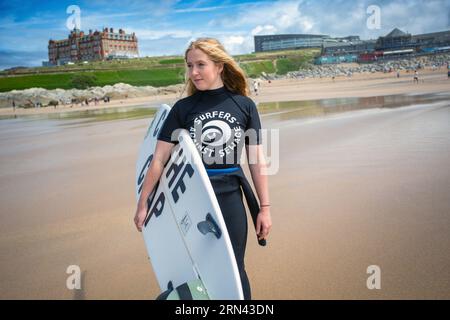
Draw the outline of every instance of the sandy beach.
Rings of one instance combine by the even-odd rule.
[[[263,127],[279,131],[279,170],[269,178],[273,226],[267,248],[257,246],[253,230],[249,230],[246,264],[254,299],[450,299],[450,293],[450,231],[450,204],[448,200],[450,185],[450,99],[441,99],[392,107],[368,108],[305,118],[294,109],[262,114]],[[134,183],[137,152],[150,122],[149,118],[141,119],[87,122],[72,120],[32,120],[19,118],[0,120],[0,201],[1,205],[0,248],[1,261],[0,299],[153,299],[160,293],[140,234],[135,229],[133,222],[135,207]],[[450,82],[443,70],[423,72],[422,82],[413,85],[412,74],[404,74],[398,79],[392,74],[355,75],[351,78],[296,80],[281,80],[262,84],[261,94],[253,97],[256,102],[316,100],[314,99],[429,94],[442,95],[449,91]],[[83,277],[81,290],[67,290],[67,269],[71,264],[80,266]],[[377,265],[381,270],[381,290],[369,290],[366,285],[367,267]],[[176,96],[152,97],[151,103],[171,102]],[[119,103],[130,106],[150,102],[147,98]],[[55,112],[42,110],[19,110],[30,112]],[[1,109],[3,116],[9,111]]]

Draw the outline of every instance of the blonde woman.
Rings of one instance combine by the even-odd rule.
[[[171,110],[159,135],[155,153],[144,182],[134,220],[137,228],[140,232],[146,215],[146,200],[159,179],[176,141],[172,140],[172,132],[181,128],[188,130],[201,156],[211,182],[224,218],[233,248],[240,274],[245,299],[251,299],[250,284],[245,270],[244,259],[247,237],[247,219],[242,194],[243,190],[249,208],[254,218],[257,236],[261,244],[268,236],[272,224],[271,219],[267,177],[264,173],[265,165],[260,135],[261,123],[255,104],[249,97],[249,88],[243,71],[226,51],[218,40],[210,38],[200,38],[190,44],[185,53],[185,59],[187,70],[187,97],[177,101]],[[245,146],[251,174],[259,200],[259,205],[240,165],[240,158],[243,146]]]

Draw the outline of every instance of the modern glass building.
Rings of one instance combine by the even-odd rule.
[[[328,41],[324,42],[322,49],[322,55],[332,55],[353,54],[357,54],[367,52],[373,52],[376,44],[376,40],[365,40],[367,41],[360,40],[355,41],[347,42],[332,42]]]
[[[424,48],[450,46],[450,31],[446,31],[423,34],[413,35],[404,32],[396,28],[384,37],[380,37],[377,41],[376,46],[377,51],[378,50],[412,49],[419,50]]]
[[[299,34],[283,34],[279,35],[266,35],[254,36],[255,52],[262,52],[280,50],[296,49],[309,48],[321,48],[324,40],[330,38],[328,35],[321,35]]]
[[[255,52],[268,52],[278,50],[300,49],[307,48],[321,48],[321,56],[315,59],[315,64],[321,64],[362,61],[367,62],[414,54],[426,54],[450,51],[450,31],[446,31],[415,35],[404,32],[397,28],[395,28],[385,36],[380,37],[376,40],[362,40],[357,36],[350,36],[339,38],[332,38],[327,35],[299,34],[264,35],[254,36]]]
[[[408,33],[402,31],[396,28],[390,32],[390,33],[383,37],[379,37],[377,41],[375,46],[376,50],[386,50],[407,49],[413,48],[416,46],[412,42],[412,35]]]
[[[425,34],[413,35],[411,41],[417,46],[419,46],[423,48],[432,47],[437,47],[450,46],[450,31],[441,31],[443,32],[439,32],[429,33]]]

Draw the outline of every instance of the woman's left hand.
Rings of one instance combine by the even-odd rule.
[[[262,207],[257,217],[256,228],[256,232],[258,236],[258,240],[265,239],[266,239],[270,231],[272,224],[270,212],[270,207]]]

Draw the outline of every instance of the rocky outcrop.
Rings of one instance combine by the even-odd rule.
[[[283,79],[290,78],[300,79],[307,78],[328,78],[340,76],[351,76],[357,73],[369,73],[397,71],[412,71],[426,67],[437,68],[445,66],[447,62],[450,62],[450,54],[441,54],[443,55],[425,56],[407,59],[403,59],[365,64],[359,64],[355,63],[349,64],[310,65],[309,68],[296,71],[290,72],[282,76],[274,74],[267,74],[263,73],[261,77],[267,80]]]
[[[158,88],[150,86],[132,86],[128,84],[120,83],[113,85],[109,85],[102,87],[94,87],[84,90],[73,89],[67,90],[59,89],[49,90],[41,88],[33,88],[22,90],[16,90],[0,93],[0,107],[11,107],[14,100],[16,107],[32,107],[38,104],[45,106],[49,105],[53,100],[61,104],[69,104],[73,102],[81,102],[87,99],[91,101],[96,98],[101,100],[106,97],[113,99],[120,99],[177,93],[181,91],[184,85],[182,84]]]

